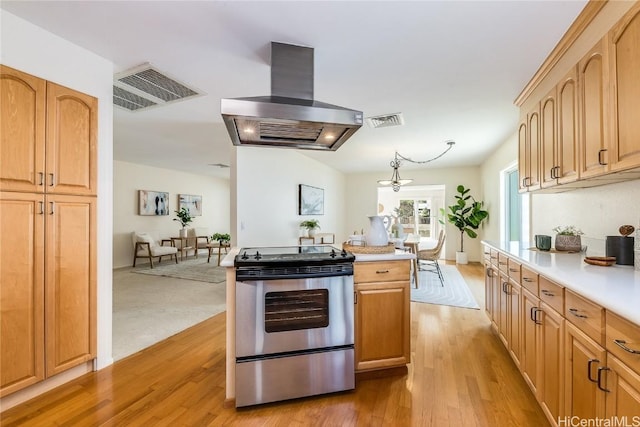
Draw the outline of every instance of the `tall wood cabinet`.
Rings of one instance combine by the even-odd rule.
[[[623,170],[640,166],[640,144],[637,139],[640,134],[640,87],[638,83],[640,66],[640,3],[637,3],[618,23],[611,31],[609,39],[610,73],[613,83],[611,90],[612,123],[614,123],[609,150],[610,168],[614,171]]]
[[[355,302],[355,344],[356,372],[366,371],[404,366],[410,362],[410,260],[397,260],[393,261],[355,262],[354,277],[356,297]]]
[[[97,112],[97,99],[5,66],[0,66],[0,295],[0,339],[0,396],[5,396],[96,357],[96,278]]]

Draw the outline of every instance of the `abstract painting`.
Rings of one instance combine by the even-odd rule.
[[[139,215],[169,215],[169,192],[163,192],[144,190],[139,190]]]
[[[179,204],[178,208],[180,211],[183,207],[188,210],[191,216],[202,216],[202,196],[198,195],[193,195],[179,194]]]
[[[299,186],[299,215],[324,215],[324,189],[301,184]]]

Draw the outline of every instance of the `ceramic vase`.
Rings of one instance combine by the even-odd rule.
[[[187,229],[185,228],[181,228],[179,232],[179,236],[182,238],[186,238],[187,236]]]
[[[558,251],[569,251],[580,252],[582,248],[581,243],[581,239],[580,235],[561,235],[557,234],[555,238],[555,249]]]
[[[468,257],[466,252],[461,252],[457,251],[456,254],[456,264],[468,264]]]
[[[388,244],[388,234],[383,221],[383,217],[377,216],[369,216],[370,224],[370,228],[366,235],[366,244],[369,246],[384,246]]]

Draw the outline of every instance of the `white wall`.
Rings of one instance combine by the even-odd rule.
[[[391,173],[390,168],[388,171],[373,173],[351,174],[347,176],[346,207],[347,216],[346,229],[351,231],[364,229],[365,234],[369,227],[368,216],[377,214],[377,196],[378,180],[387,179]],[[410,170],[402,170],[402,177],[414,179],[413,183],[405,187],[428,185],[445,185],[445,206],[452,205],[455,201],[456,188],[460,183],[471,190],[471,194],[478,200],[483,200],[482,189],[480,185],[480,167],[469,167],[465,168],[454,168]],[[447,259],[455,259],[455,252],[459,249],[460,233],[452,224],[446,224],[446,248],[444,256]],[[480,261],[481,255],[480,240],[481,234],[479,239],[471,239],[465,236],[465,251],[468,255],[470,261]],[[498,206],[485,204],[485,208],[489,211],[490,215],[497,214]]]
[[[589,246],[588,253],[595,255],[604,254],[604,248],[606,236],[611,235],[615,236],[619,235],[618,228],[622,225],[629,224],[640,228],[640,179],[626,182],[576,190],[557,194],[532,194],[532,235],[541,234],[554,235],[552,229],[561,225],[575,225],[584,232],[583,243]]]
[[[120,161],[114,161],[113,247],[113,267],[117,268],[132,265],[133,257],[133,250],[131,236],[132,231],[151,231],[161,238],[168,238],[178,236],[180,224],[174,220],[176,217],[174,211],[178,209],[178,194],[202,195],[202,216],[196,216],[189,227],[207,227],[210,235],[216,232],[230,233],[229,181],[219,178],[192,174]],[[138,216],[138,189],[169,192],[169,216]],[[144,263],[142,258],[137,262]]]
[[[237,222],[232,223],[237,240],[234,244],[240,246],[274,246],[297,245],[300,234],[299,222],[314,218],[320,220],[320,232],[336,233],[336,244],[346,240],[344,226],[346,213],[345,204],[345,178],[343,174],[294,150],[273,148],[239,147],[234,150],[235,156],[232,166],[232,193],[236,187],[235,205],[232,211],[232,218],[237,215]],[[298,216],[298,184],[304,184],[324,189],[324,215],[310,216]]]
[[[505,170],[510,165],[517,161],[518,151],[517,134],[514,134],[500,145],[493,153],[481,166],[480,170],[482,190],[484,195],[483,198],[486,206],[492,206],[489,217],[484,223],[482,231],[482,239],[498,242],[501,238],[500,231],[500,215],[502,215],[500,208],[500,188],[501,171]]]
[[[112,98],[113,66],[111,62],[42,29],[1,9],[0,14],[0,62],[11,67],[82,92],[98,98],[98,207],[97,254],[98,343],[97,367],[100,368],[112,363],[111,345],[112,313],[112,227],[112,183],[113,163],[112,159],[113,145],[112,118],[113,113]]]

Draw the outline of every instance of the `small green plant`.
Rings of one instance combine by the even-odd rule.
[[[211,237],[212,242],[213,241],[217,241],[220,243],[227,243],[229,242],[231,238],[230,234],[226,233],[214,233]]]
[[[183,228],[193,221],[193,217],[191,216],[189,210],[184,207],[179,210],[174,211],[176,214],[177,218],[172,219],[175,221],[179,221]]]
[[[584,234],[580,229],[572,225],[570,226],[558,226],[554,228],[553,229],[553,230],[556,234],[561,235],[578,236]]]
[[[320,228],[319,221],[316,219],[313,219],[309,220],[301,221],[300,226],[307,229],[308,230],[312,230],[317,228],[319,229]]]
[[[463,185],[457,185],[457,191],[459,194],[455,196],[457,203],[448,207],[449,211],[447,214],[443,208],[439,209],[442,217],[446,217],[449,222],[457,227],[461,234],[460,252],[464,252],[464,237],[465,233],[471,238],[476,238],[478,234],[474,231],[477,230],[481,224],[489,215],[488,211],[482,209],[484,203],[481,201],[477,201],[469,194],[470,190],[465,188]],[[444,221],[440,218],[440,222],[444,224]],[[469,201],[470,205],[467,204]]]

